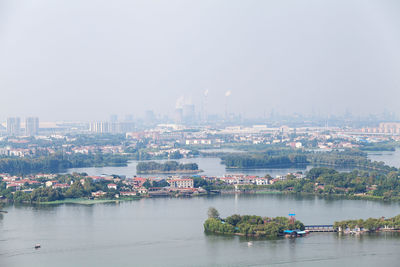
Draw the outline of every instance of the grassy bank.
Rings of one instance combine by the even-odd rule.
[[[81,199],[83,198],[77,199],[67,199],[54,201],[35,203],[38,204],[52,205],[55,204],[73,204],[88,205],[104,203],[110,203],[122,201],[135,200],[142,198],[138,196],[138,197],[121,198],[117,199]]]

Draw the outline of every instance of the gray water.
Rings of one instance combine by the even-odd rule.
[[[175,160],[181,163],[197,163],[203,172],[199,173],[200,175],[215,176],[222,176],[226,174],[241,174],[261,176],[268,174],[275,178],[278,175],[283,175],[300,171],[304,173],[305,172],[313,167],[310,165],[306,167],[288,168],[277,168],[245,169],[226,169],[225,165],[221,164],[221,159],[219,158],[197,157],[199,158],[192,158]],[[128,177],[132,177],[137,174],[136,167],[139,161],[130,161],[127,166],[119,167],[99,167],[77,168],[68,169],[68,173],[77,172],[84,172],[91,176],[97,176],[105,174],[109,175],[113,174],[124,175]],[[139,174],[143,177],[166,177],[172,174]],[[351,169],[345,168],[339,168],[338,171],[348,171]],[[167,160],[156,160],[156,162],[164,162]]]
[[[199,173],[202,175],[215,176],[222,176],[226,174],[241,174],[261,176],[268,174],[274,177],[278,175],[286,175],[286,174],[300,171],[304,173],[305,172],[313,167],[312,164],[306,167],[288,168],[239,169],[226,169],[222,163],[220,158],[212,157],[197,157],[199,158],[180,159],[176,161],[183,163],[197,163],[203,172]],[[130,177],[137,175],[136,168],[139,161],[130,161],[127,166],[119,167],[99,167],[77,168],[68,169],[68,173],[77,172],[85,172],[92,176],[98,176],[104,174],[112,174],[123,175]],[[374,161],[381,161],[390,166],[400,168],[400,148],[395,151],[383,152],[368,152],[368,158]],[[171,174],[158,174],[142,175],[139,176],[148,177],[152,177],[156,176],[161,177],[166,177]],[[335,168],[339,171],[351,171],[351,168]],[[164,162],[167,160],[155,160],[158,162]]]
[[[387,233],[357,236],[341,236],[331,233],[311,234],[305,238],[268,240],[256,240],[249,247],[246,238],[206,235],[202,227],[208,207],[215,206],[224,218],[234,213],[268,216],[285,216],[294,212],[297,218],[307,224],[331,224],[336,220],[385,216],[389,217],[400,214],[400,203],[387,203],[376,201],[354,200],[331,200],[314,197],[302,197],[290,195],[229,195],[214,197],[203,197],[188,199],[162,198],[158,199],[143,199],[136,201],[104,204],[86,205],[62,204],[63,205],[9,206],[5,208],[10,212],[0,218],[0,266],[168,266],[263,266],[267,265],[290,266],[399,266],[400,235],[392,233]],[[210,175],[222,175],[228,172],[217,158],[180,159],[181,162],[196,162]],[[136,161],[125,167],[90,168],[69,171],[87,171],[90,175],[109,174],[124,174],[132,177],[136,172]],[[397,152],[368,156],[388,160],[398,159]],[[265,170],[249,170],[248,174],[263,175],[267,173],[273,173],[271,169]],[[275,174],[285,174],[293,169],[278,169]],[[40,243],[43,247],[37,250],[33,249],[34,243]]]
[[[397,168],[400,168],[400,149],[396,149],[396,151],[391,151],[373,152],[369,152],[368,154],[368,158],[374,161],[381,161],[390,166],[393,166]]]
[[[400,213],[400,206],[397,202],[389,204],[375,201],[331,200],[309,197],[274,195],[229,195],[216,197],[203,197],[188,199],[162,198],[107,204],[83,205],[66,204],[45,206],[12,206],[6,207],[9,212],[0,219],[0,266],[167,266],[263,266],[267,265],[326,266],[364,266],[396,266],[399,260],[400,236],[391,233],[376,235],[352,236],[340,236],[334,233],[311,234],[306,237],[293,240],[282,238],[275,240],[255,240],[250,247],[245,238],[208,235],[203,232],[203,225],[208,207],[213,206],[217,208],[223,217],[236,213],[269,216],[285,216],[289,213],[297,213],[296,218],[307,224],[330,224],[337,220],[352,218],[389,217]],[[40,243],[43,247],[35,251],[34,243]]]

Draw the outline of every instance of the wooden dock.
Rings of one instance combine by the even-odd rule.
[[[310,232],[336,232],[336,229],[333,228],[333,225],[306,225],[304,229]]]

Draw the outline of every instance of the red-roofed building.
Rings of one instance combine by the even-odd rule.
[[[137,187],[142,187],[145,182],[147,181],[147,178],[146,178],[137,177],[133,178],[133,185]]]
[[[117,185],[112,183],[110,184],[108,184],[107,187],[108,189],[112,189],[116,190],[117,189]]]

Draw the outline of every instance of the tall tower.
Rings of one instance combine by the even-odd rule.
[[[195,120],[195,108],[193,104],[187,104],[183,105],[183,110],[182,108],[184,122],[190,124],[192,124]]]
[[[39,128],[39,118],[37,117],[27,117],[25,120],[25,135],[29,136],[33,136],[38,134]]]
[[[10,117],[8,118],[7,119],[7,131],[8,135],[13,136],[18,136],[20,133],[20,118],[18,117]]]
[[[228,108],[228,101],[231,94],[231,92],[229,89],[227,92],[226,90],[225,97],[225,120],[228,120],[229,115]]]
[[[114,114],[110,115],[110,121],[111,123],[115,123],[118,122],[118,115]]]
[[[205,124],[206,123],[208,118],[207,101],[209,91],[207,88],[204,92],[203,102],[202,105],[203,103],[202,112],[202,120]]]

